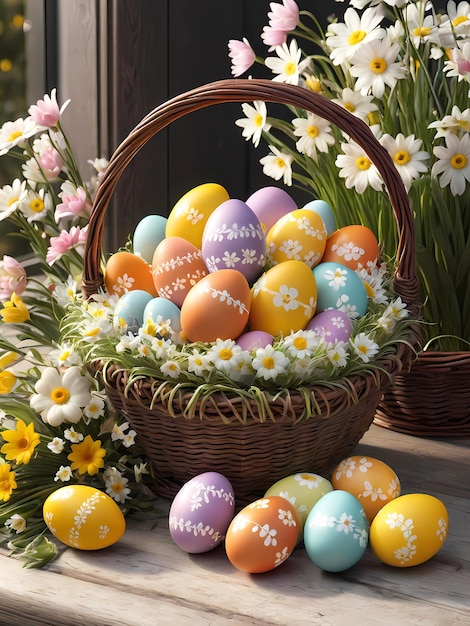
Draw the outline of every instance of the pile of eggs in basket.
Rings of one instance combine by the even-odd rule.
[[[188,481],[173,498],[169,514],[169,531],[174,542],[183,551],[194,554],[207,552],[224,543],[226,556],[234,567],[250,574],[267,572],[281,565],[295,550],[304,548],[311,561],[325,572],[343,572],[359,563],[369,546],[374,556],[387,565],[403,568],[422,564],[435,555],[443,545],[448,532],[448,513],[444,504],[434,496],[422,493],[402,495],[400,481],[392,468],[378,459],[364,456],[353,456],[345,459],[333,470],[330,480],[313,473],[299,473],[286,477],[272,485],[262,497],[235,511],[235,495],[229,480],[219,472],[205,472]]]
[[[209,342],[227,339],[240,341],[245,349],[266,346],[274,337],[309,328],[328,335],[329,340],[347,340],[351,331],[350,318],[362,316],[367,310],[367,290],[356,270],[375,264],[378,256],[378,242],[371,230],[360,224],[337,228],[332,210],[326,202],[316,199],[300,209],[288,193],[278,187],[265,187],[258,190],[245,201],[230,198],[227,191],[218,183],[204,183],[190,190],[174,206],[168,218],[150,214],[137,225],[132,240],[133,252],[121,251],[112,255],[106,264],[104,280],[108,291],[121,296],[117,316],[130,328],[142,326],[143,320],[161,318],[171,321],[172,329],[191,342]]]

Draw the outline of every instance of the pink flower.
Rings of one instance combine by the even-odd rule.
[[[275,30],[269,27],[270,26],[265,26],[261,35],[261,38],[266,46],[270,46],[269,47],[270,52],[278,46],[282,46],[287,40],[287,32],[283,30]]]
[[[45,175],[48,180],[55,180],[59,175],[63,166],[63,161],[61,156],[57,150],[51,145],[44,149],[38,157],[37,160]]]
[[[26,272],[22,265],[17,260],[10,256],[4,255],[3,259],[0,263],[0,301],[4,302],[10,300],[13,293],[20,295],[25,290],[27,282]]]
[[[27,110],[33,120],[39,125],[48,128],[56,126],[63,112],[70,102],[70,100],[67,100],[60,109],[56,97],[56,89],[53,89],[50,96],[46,94],[43,100],[38,100],[36,105],[33,105]]]
[[[231,72],[234,77],[237,77],[241,75],[252,66],[255,60],[255,54],[248,41],[245,37],[242,41],[233,39],[228,42],[229,52],[229,56],[232,60]]]
[[[56,205],[55,216],[56,223],[62,218],[83,216],[88,217],[91,211],[91,206],[88,200],[85,190],[81,187],[75,188],[68,180],[61,186],[62,192],[58,194],[63,203]]]
[[[274,3],[270,3],[271,12],[268,13],[269,25],[264,27],[261,37],[265,45],[269,46],[271,50],[286,43],[288,33],[296,28],[299,21],[299,8],[294,0],[283,0],[282,4]]]
[[[50,242],[45,261],[51,265],[58,260],[67,252],[74,247],[81,256],[83,253],[83,248],[86,240],[87,226],[82,229],[78,226],[73,226],[70,231],[62,230],[60,234],[56,237],[51,237]]]

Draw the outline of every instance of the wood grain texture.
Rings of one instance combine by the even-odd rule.
[[[125,536],[115,545],[100,552],[83,552],[65,549],[58,558],[43,570],[24,570],[18,562],[0,555],[0,623],[5,626],[56,625],[123,626],[200,624],[204,625],[253,624],[260,626],[395,626],[400,623],[410,626],[468,625],[470,577],[470,539],[468,533],[470,514],[470,441],[423,440],[372,426],[354,452],[379,458],[392,466],[400,477],[403,493],[424,492],[438,496],[448,508],[450,517],[450,534],[441,551],[428,562],[413,568],[393,568],[380,563],[369,548],[361,561],[347,572],[332,574],[321,572],[309,559],[304,549],[299,547],[281,567],[262,575],[247,575],[232,567],[222,546],[206,554],[188,555],[175,546],[169,535],[166,516],[153,528],[154,520],[129,519]],[[167,511],[170,502],[160,501],[158,505]]]

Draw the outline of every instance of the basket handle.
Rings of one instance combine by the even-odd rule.
[[[419,292],[415,258],[416,241],[413,217],[405,187],[388,153],[378,141],[366,124],[343,108],[324,97],[304,88],[264,79],[226,79],[204,85],[179,95],[160,105],[143,118],[116,150],[110,160],[97,193],[90,217],[84,254],[82,288],[86,299],[103,286],[104,278],[101,269],[101,251],[103,240],[105,215],[113,193],[122,173],[139,150],[158,132],[188,113],[220,103],[263,101],[291,105],[318,115],[341,129],[362,147],[376,166],[385,183],[397,224],[398,240],[396,269],[394,277],[394,290],[409,305],[417,305]]]

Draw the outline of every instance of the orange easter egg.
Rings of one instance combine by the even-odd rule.
[[[156,298],[157,294],[154,284],[150,265],[141,257],[126,251],[121,251],[112,255],[108,260],[105,267],[104,280],[107,290],[112,294],[116,294],[120,296],[132,290],[144,290]]]
[[[371,264],[375,264],[377,260],[379,252],[379,248],[377,239],[374,233],[368,228],[362,225],[351,225],[338,229],[329,236],[326,242],[326,247],[322,258],[322,262],[330,262],[339,263],[354,270],[362,268],[368,268]]]

